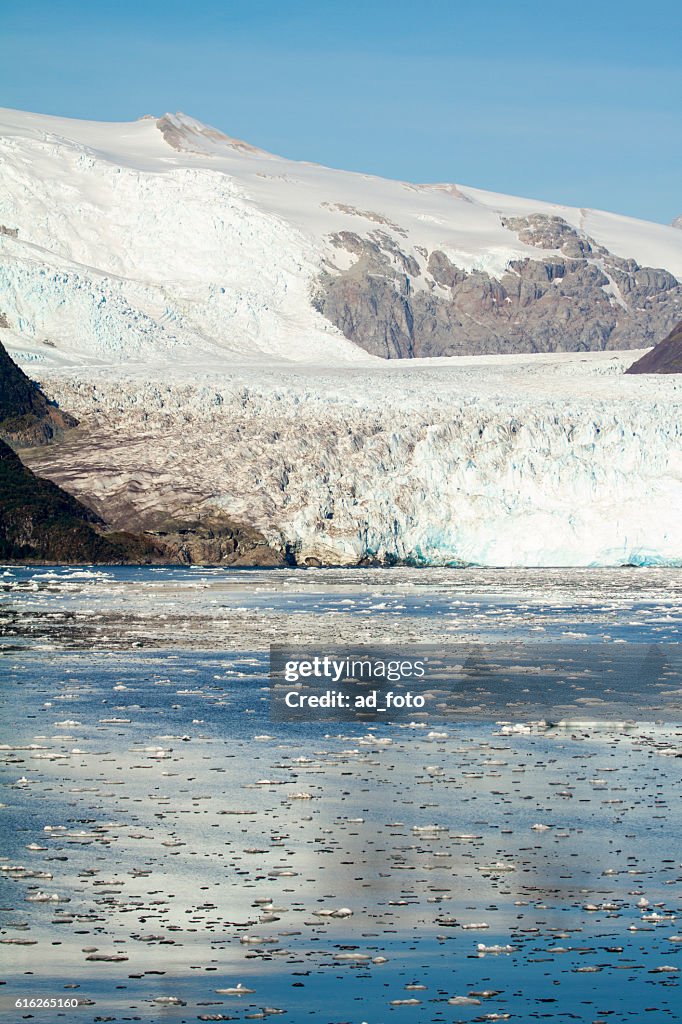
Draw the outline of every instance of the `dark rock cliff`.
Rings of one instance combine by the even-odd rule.
[[[36,474],[26,467],[10,445],[23,450],[39,446],[47,457],[50,444],[78,423],[76,419],[58,408],[16,364],[0,343],[0,560],[67,563],[190,563],[271,566],[285,564],[285,555],[270,546],[259,531],[216,513],[208,517],[163,523],[158,530],[145,530],[134,523],[130,529],[113,530],[106,524],[107,510],[101,509],[101,516],[53,482]],[[88,444],[86,435],[78,438],[78,444]]]
[[[668,336],[632,365],[626,372],[632,374],[659,374],[682,373],[682,321],[673,328]]]
[[[53,483],[35,476],[4,441],[0,440],[0,559],[7,561],[21,560],[78,563],[114,563],[128,560],[125,546],[107,539],[97,531],[105,525],[94,513]]]
[[[46,443],[77,424],[77,419],[62,411],[43,394],[39,388],[11,359],[4,347],[0,343],[0,438],[13,446],[26,447]]]

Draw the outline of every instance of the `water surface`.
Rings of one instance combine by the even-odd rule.
[[[0,665],[4,720],[0,937],[8,968],[0,996],[7,1019],[68,1020],[247,1020],[280,1015],[286,1020],[380,1024],[385,1021],[679,1021],[682,730],[673,724],[599,725],[553,729],[526,723],[275,723],[268,714],[268,644],[282,639],[326,643],[451,643],[453,639],[669,643],[679,641],[682,583],[676,570],[564,571],[351,570],[6,569],[3,580],[3,652]],[[17,997],[77,995],[78,1009],[16,1010]]]

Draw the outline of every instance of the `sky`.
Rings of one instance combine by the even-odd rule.
[[[619,0],[544,2],[516,0],[344,0],[194,0],[0,0],[0,106],[95,120],[132,120],[146,114],[182,111],[257,146],[288,157],[415,182],[454,182],[505,193],[608,210],[665,223],[682,214],[682,5],[679,0]]]

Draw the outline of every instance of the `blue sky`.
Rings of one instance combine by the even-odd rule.
[[[454,181],[488,189],[616,211],[665,223],[682,213],[682,4],[679,0],[575,2],[420,0],[316,0],[181,2],[177,0],[1,0],[0,17],[3,56],[0,65],[0,105],[62,115],[105,120],[130,120],[145,114],[181,110],[259,146],[287,156],[413,181]]]

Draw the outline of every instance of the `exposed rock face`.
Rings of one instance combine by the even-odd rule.
[[[28,469],[10,446],[0,439],[0,559],[11,561],[47,562],[76,564],[169,561],[165,549],[152,538],[123,532],[106,532],[108,526],[97,513],[51,481],[41,478]],[[3,410],[11,413],[5,420],[0,419],[0,437],[9,436],[22,442],[33,441],[38,446],[44,446],[60,432],[62,421],[67,427],[77,422],[63,412],[56,431],[51,416],[42,417],[42,402],[49,404],[41,391],[31,384],[35,391],[31,394],[32,408],[23,418],[12,415],[11,398],[13,392],[11,388],[2,391]],[[17,421],[22,426],[19,431],[7,427],[16,428]],[[50,406],[49,412],[59,412]]]
[[[207,521],[168,524],[167,529],[156,532],[111,531],[99,515],[51,481],[37,476],[25,466],[9,446],[0,440],[0,560],[88,564],[153,563],[213,564],[249,566],[274,566],[288,564],[285,556],[269,546],[258,531],[240,525],[218,515]]]
[[[99,514],[54,483],[35,474],[25,466],[6,441],[24,449],[36,447],[50,460],[54,447],[47,453],[44,448],[79,421],[59,409],[23,372],[0,344],[0,559],[19,561],[42,561],[68,563],[121,563],[130,562],[199,563],[270,566],[287,564],[285,554],[269,546],[260,532],[235,522],[220,513],[199,519],[162,522],[155,531],[138,522],[130,524],[124,516],[112,523],[109,508],[101,508]],[[88,433],[79,430],[74,450],[88,446]],[[71,454],[72,462],[69,485],[76,482]]]
[[[51,481],[39,477],[26,467],[7,442],[20,446],[44,446],[78,423],[76,419],[58,408],[19,368],[0,343],[0,558],[7,560],[82,563],[114,563],[160,559],[163,554],[162,548],[144,538],[122,534],[104,536],[105,523],[96,513]]]
[[[626,372],[630,374],[659,374],[682,373],[682,321],[673,329],[667,337],[632,365]]]
[[[85,563],[90,562],[114,563],[128,560],[124,546],[109,540],[98,533],[96,528],[104,525],[97,515],[50,481],[38,478],[23,465],[19,458],[8,445],[0,440],[0,558],[4,560],[23,560]]]
[[[263,152],[245,141],[232,138],[220,131],[181,113],[174,114],[167,113],[156,121],[157,126],[166,141],[171,147],[179,152],[204,154],[212,151],[212,147],[217,143],[226,143],[236,150],[245,153],[253,153],[262,154]]]
[[[292,561],[285,553],[269,546],[263,534],[257,530],[239,523],[217,511],[200,518],[188,518],[184,521],[169,520],[150,533],[164,549],[166,560],[184,564],[205,564],[247,566],[284,566]]]
[[[39,388],[13,361],[0,342],[0,438],[15,446],[28,446],[44,444],[77,424],[77,420],[57,407],[55,403],[49,401]],[[8,325],[0,312],[0,328]]]
[[[682,285],[669,271],[641,266],[634,261],[617,257],[559,217],[537,214],[525,217],[503,219],[503,225],[517,234],[520,240],[543,251],[538,259],[511,260],[499,279],[484,271],[461,269],[441,250],[422,254],[427,261],[424,274],[414,256],[404,250],[386,230],[373,230],[366,238],[345,230],[330,237],[331,246],[356,258],[349,269],[339,271],[332,263],[320,280],[312,302],[345,336],[373,353],[388,358],[517,352],[575,351],[632,348],[651,343],[682,317]]]

